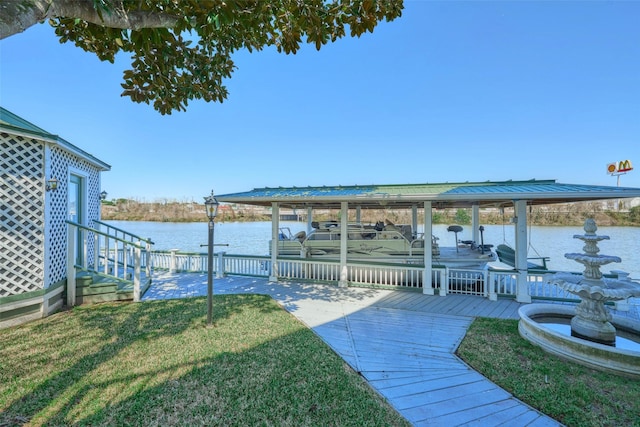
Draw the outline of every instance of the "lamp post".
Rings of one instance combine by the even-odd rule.
[[[208,270],[207,293],[207,325],[212,325],[213,298],[213,263],[214,229],[214,222],[217,212],[220,203],[215,199],[213,189],[211,195],[205,198],[205,204],[207,216],[209,220],[208,229]]]

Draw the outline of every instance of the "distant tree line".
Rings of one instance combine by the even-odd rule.
[[[532,206],[529,213],[529,224],[536,225],[581,226],[586,218],[594,218],[599,226],[640,226],[640,206],[619,210],[616,204],[610,205],[598,202],[580,202],[567,204]],[[103,201],[101,214],[103,220],[153,221],[166,222],[208,222],[204,205],[190,201],[176,201],[164,200],[153,202],[147,202],[129,199],[116,199],[111,201]],[[271,219],[270,209],[244,205],[232,205],[222,204],[219,209],[216,221],[222,222],[267,221]],[[411,223],[411,211],[386,209],[370,210],[362,209],[360,219],[364,223],[373,223],[383,220],[387,220],[397,224]],[[433,222],[437,224],[459,224],[463,225],[471,223],[471,209],[436,209],[433,213]],[[509,223],[514,215],[513,208],[495,209],[480,209],[480,224],[502,224]],[[340,210],[320,210],[314,212],[314,220],[334,220],[340,217]],[[349,221],[356,221],[355,213],[352,209],[349,214]]]
[[[149,221],[166,222],[204,222],[208,221],[204,205],[190,201],[163,200],[152,202],[148,202],[131,199],[117,199],[110,201],[102,201],[101,216],[103,220]],[[270,219],[270,215],[261,211],[249,210],[238,210],[229,205],[220,205],[216,221],[264,221]]]

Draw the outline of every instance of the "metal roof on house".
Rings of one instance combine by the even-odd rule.
[[[111,166],[60,137],[58,135],[52,134],[22,118],[0,106],[0,132],[5,132],[29,138],[33,138],[53,144],[57,145],[64,150],[73,154],[89,162],[103,171],[111,170]]]
[[[396,208],[409,208],[430,200],[435,208],[471,207],[474,203],[482,207],[490,207],[511,206],[515,200],[527,200],[529,204],[535,205],[597,200],[629,198],[640,197],[640,188],[620,187],[558,183],[554,180],[534,180],[523,181],[496,181],[453,183],[438,183],[387,185],[371,185],[271,188],[258,188],[247,192],[216,195],[219,202],[266,206],[270,206],[272,202],[278,202],[280,206],[290,208],[310,207],[328,209],[339,209],[341,202],[346,201],[353,207],[358,206],[365,209]]]

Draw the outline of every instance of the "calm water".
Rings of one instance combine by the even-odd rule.
[[[617,333],[615,340],[615,348],[638,352],[640,351],[640,343],[637,341],[638,337],[634,334],[626,333],[623,331],[616,331]],[[572,336],[571,326],[568,319],[566,323],[549,323],[543,322],[544,326],[558,333],[568,336]]]
[[[206,252],[207,235],[208,223],[173,223],[126,221],[106,221],[111,225],[141,236],[151,238],[155,243],[155,249],[162,250],[176,249],[189,252]],[[554,270],[582,271],[582,265],[564,257],[564,253],[582,253],[583,242],[572,237],[585,231],[580,227],[552,227],[532,226],[529,232],[529,257],[549,256],[548,268]],[[215,224],[215,244],[228,244],[228,246],[216,246],[215,251],[224,251],[231,254],[264,255],[268,254],[268,245],[271,235],[271,222],[225,222]],[[602,267],[602,272],[607,273],[611,270],[622,270],[630,273],[632,278],[640,280],[640,227],[599,227],[596,234],[610,236],[609,240],[599,242],[600,254],[617,256],[622,259],[622,263],[612,263]],[[485,225],[484,243],[496,245],[503,243],[515,246],[513,225]],[[455,234],[446,231],[447,225],[434,225],[434,235],[440,238],[439,242],[441,246],[454,246]],[[290,222],[282,221],[279,226],[288,227],[293,234],[306,229],[306,222]],[[463,226],[463,232],[458,233],[458,240],[471,240],[471,226]],[[422,232],[423,228],[419,226],[417,231]]]

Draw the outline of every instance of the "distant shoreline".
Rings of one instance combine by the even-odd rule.
[[[578,203],[531,207],[528,220],[530,225],[547,226],[581,226],[586,218],[594,218],[599,226],[640,226],[640,205],[625,211],[603,209],[603,203],[582,202]],[[204,205],[193,203],[146,203],[129,200],[119,200],[112,202],[103,202],[101,209],[101,219],[107,220],[165,222],[207,222]],[[251,206],[233,207],[223,205],[218,214],[216,222],[244,222],[271,221],[271,216],[267,209],[257,208]],[[411,223],[411,211],[362,210],[361,223],[374,223],[380,220],[389,220],[395,223]],[[433,218],[434,224],[470,224],[471,214],[469,209],[447,209],[434,211]],[[510,223],[514,209],[508,208],[503,211],[496,209],[480,210],[480,223],[496,225]],[[314,214],[314,219],[321,221],[339,218],[339,211],[321,210]]]

